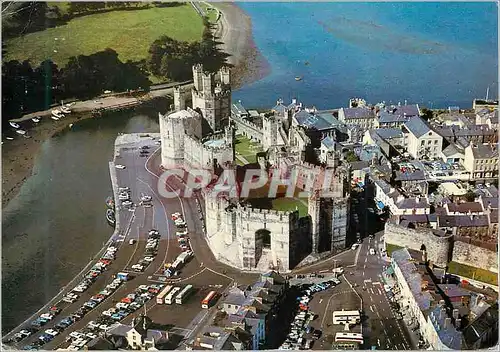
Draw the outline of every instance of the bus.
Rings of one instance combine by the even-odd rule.
[[[169,305],[174,303],[175,299],[175,297],[177,294],[181,289],[180,287],[174,287],[167,295],[165,298],[164,303]]]
[[[207,296],[203,299],[201,303],[201,307],[204,309],[208,309],[213,303],[216,298],[217,294],[217,292],[215,291],[210,291]]]
[[[166,295],[170,292],[173,287],[172,285],[167,285],[158,295],[156,298],[157,300],[157,304],[164,304],[164,300]]]
[[[333,314],[333,324],[336,325],[343,325],[347,324],[354,325],[360,323],[360,313],[357,309],[352,311],[334,311]]]
[[[361,344],[363,343],[363,339],[362,334],[358,333],[353,333],[337,332],[335,336],[335,341],[336,343],[341,342],[353,342]]]
[[[192,285],[188,285],[184,287],[184,288],[177,296],[175,300],[176,303],[179,304],[183,304],[189,296],[193,291],[193,287]]]

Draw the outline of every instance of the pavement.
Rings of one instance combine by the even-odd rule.
[[[194,337],[216,312],[216,305],[208,310],[201,310],[200,300],[216,285],[219,292],[224,293],[233,283],[248,284],[255,282],[259,274],[248,274],[216,261],[207,244],[201,215],[196,198],[164,198],[159,195],[158,179],[162,172],[160,165],[160,149],[157,143],[158,134],[123,140],[115,157],[115,163],[125,165],[126,169],[115,169],[116,180],[114,186],[130,187],[132,200],[137,206],[130,210],[117,204],[117,216],[120,227],[112,239],[119,247],[116,258],[85,293],[74,304],[63,304],[61,314],[42,328],[41,331],[51,328],[64,317],[73,313],[85,302],[106,286],[118,271],[131,272],[136,277],[122,285],[108,298],[49,343],[43,346],[44,350],[67,346],[65,339],[69,332],[84,328],[89,321],[97,319],[103,311],[113,307],[116,302],[142,284],[160,283],[191,284],[196,288],[195,294],[184,305],[158,305],[154,299],[146,304],[146,311],[155,323],[166,326],[184,338],[184,342]],[[316,295],[312,310],[322,315],[313,323],[333,334],[336,328],[328,326],[332,310],[362,308],[367,318],[363,320],[362,327],[367,346],[375,346],[379,349],[412,349],[407,330],[402,321],[396,319],[391,309],[383,287],[382,274],[387,262],[380,254],[380,249],[384,244],[378,232],[373,240],[365,239],[356,251],[348,250],[318,263],[300,269],[292,274],[328,271],[342,266],[345,270],[341,285]],[[195,257],[182,269],[179,277],[172,280],[161,275],[165,263],[172,262],[181,251],[177,244],[174,223],[168,219],[173,212],[182,213],[187,224],[191,246]],[[157,256],[143,273],[132,272],[131,267],[143,256],[148,229],[158,229],[161,236]],[[152,195],[153,208],[146,208],[137,204],[142,194]],[[172,176],[164,186],[171,190],[184,188],[184,184]],[[19,348],[32,342],[40,336],[41,332],[9,347]],[[139,157],[139,147],[149,145],[149,157]],[[144,313],[142,309],[124,319],[122,323],[130,323],[134,316]],[[17,332],[35,319],[39,313],[12,331]],[[60,292],[64,294],[75,286],[73,282]],[[376,249],[376,255],[369,255],[369,248]],[[128,241],[132,238],[137,240],[132,246]]]

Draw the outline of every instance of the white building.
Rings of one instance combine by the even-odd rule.
[[[440,135],[433,130],[429,124],[419,117],[414,117],[405,123],[403,129],[406,134],[407,132],[407,151],[416,159],[427,159],[431,160],[438,159],[441,155],[443,139]]]
[[[468,147],[465,148],[465,156],[464,167],[470,174],[471,179],[498,178],[498,148],[496,144],[475,144],[471,143]]]
[[[430,205],[427,197],[406,197],[384,180],[374,180],[375,188],[375,198],[377,206],[380,210],[388,207],[392,215],[417,215],[430,214]]]

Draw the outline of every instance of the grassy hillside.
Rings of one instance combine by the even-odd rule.
[[[29,59],[34,66],[46,59],[51,59],[60,66],[64,66],[69,57],[82,54],[87,55],[109,48],[114,49],[119,55],[121,61],[131,60],[136,61],[146,58],[150,44],[156,39],[163,35],[167,35],[175,39],[185,41],[193,41],[200,40],[204,29],[202,20],[190,5],[174,7],[141,9],[131,11],[116,11],[86,16],[74,19],[62,26],[28,34],[24,36],[6,41],[7,52],[3,60],[21,60]]]

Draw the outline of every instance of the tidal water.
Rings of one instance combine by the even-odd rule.
[[[487,3],[448,2],[360,3],[356,2],[346,3],[253,3],[237,3],[252,19],[254,39],[257,47],[270,64],[271,74],[261,80],[240,89],[234,95],[234,99],[240,99],[246,107],[272,107],[280,96],[288,103],[294,96],[308,106],[314,105],[318,108],[332,108],[346,106],[350,97],[362,97],[373,103],[384,101],[395,103],[407,101],[434,108],[455,105],[471,107],[474,96],[484,98],[488,87],[492,93],[498,91],[497,5],[493,2]],[[296,81],[294,77],[302,77],[302,81]]]
[[[47,302],[80,271],[99,250],[112,234],[112,229],[105,220],[105,198],[112,193],[108,162],[112,160],[114,140],[119,132],[157,132],[159,127],[155,119],[157,112],[152,111],[150,116],[124,113],[99,119],[92,119],[81,121],[68,130],[44,142],[35,161],[33,176],[28,179],[22,187],[18,196],[12,200],[2,212],[2,331],[7,332],[23,321]]]
[[[272,67],[270,75],[235,92],[232,98],[241,100],[246,107],[271,107],[279,97],[289,100],[295,96],[306,104],[324,108],[345,106],[351,97],[362,97],[371,102],[385,101],[394,103],[406,101],[432,107],[445,107],[449,105],[470,106],[473,97],[484,97],[487,87],[493,92],[497,90],[497,7],[492,3],[238,3],[252,18],[256,45]],[[25,319],[49,300],[80,271],[111,235],[112,229],[106,224],[104,200],[111,192],[108,163],[112,157],[114,140],[119,132],[158,131],[157,111],[143,115],[124,113],[102,119],[81,121],[74,128],[46,141],[35,160],[34,175],[28,179],[17,196],[2,211],[2,331],[7,332]],[[302,77],[302,81],[295,81],[296,76]]]

